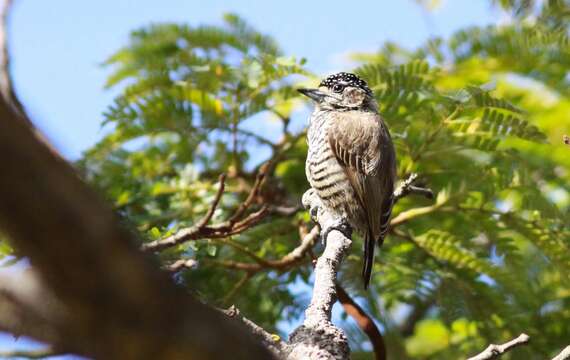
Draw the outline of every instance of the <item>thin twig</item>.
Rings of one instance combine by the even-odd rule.
[[[432,291],[428,297],[428,298],[423,301],[416,304],[407,316],[401,323],[399,327],[399,331],[402,337],[406,338],[413,335],[417,323],[423,319],[429,310],[433,307],[436,302],[436,291]]]
[[[267,260],[259,256],[253,251],[250,250],[245,246],[235,241],[230,238],[223,238],[221,239],[213,239],[213,241],[223,245],[227,245],[247,256],[254,260],[257,264],[258,263],[262,265],[267,265]]]
[[[13,350],[0,352],[0,358],[5,359],[14,358],[37,359],[43,359],[64,354],[60,353],[62,352],[58,352],[51,348],[45,348],[47,349],[33,350]]]
[[[273,214],[283,216],[291,216],[302,210],[302,206],[270,206],[270,212]]]
[[[269,333],[262,328],[258,325],[253,322],[242,315],[238,309],[238,308],[233,305],[226,310],[220,310],[229,317],[233,319],[237,320],[244,324],[259,341],[267,348],[280,358],[286,351],[288,345],[277,336]]]
[[[417,181],[418,177],[417,173],[413,173],[408,176],[408,178],[401,183],[394,191],[394,202],[396,202],[402,198],[410,194],[417,194],[425,197],[431,199],[434,197],[433,191],[428,188],[419,187],[412,185]]]
[[[237,210],[229,220],[228,220],[230,224],[233,224],[239,220],[245,212],[252,204],[258,194],[258,193],[265,178],[266,173],[263,168],[262,168],[258,174],[255,182],[245,201],[239,206]]]
[[[175,273],[182,270],[183,269],[192,269],[196,267],[198,263],[195,259],[181,259],[169,264],[162,268],[169,272]]]
[[[339,302],[341,303],[346,313],[352,317],[360,328],[368,337],[372,345],[375,355],[376,360],[387,360],[386,347],[383,336],[371,317],[356,303],[344,289],[342,286],[337,283],[336,290]]]
[[[227,260],[205,260],[208,262],[222,266],[231,269],[255,272],[272,269],[281,271],[286,270],[300,263],[318,241],[320,232],[320,228],[316,225],[309,233],[305,235],[299,245],[281,258],[276,260],[266,259],[262,262],[250,263]]]
[[[566,360],[570,359],[570,346],[568,346],[564,349],[563,349],[561,353],[560,353],[551,360]]]
[[[287,268],[303,259],[310,249],[312,249],[317,242],[319,238],[320,230],[320,226],[315,226],[311,231],[302,238],[301,244],[285,255],[281,259],[273,261],[269,261],[271,266],[277,268]]]
[[[397,226],[409,221],[414,218],[428,214],[434,212],[442,207],[445,203],[435,203],[435,204],[423,207],[418,207],[407,210],[400,213],[396,216],[391,219],[390,224],[390,228],[393,229]]]
[[[251,272],[245,272],[242,277],[230,290],[224,297],[222,301],[222,304],[226,305],[231,302],[234,297],[245,284],[252,278],[254,274]]]
[[[508,342],[501,345],[497,345],[493,344],[489,345],[483,352],[475,356],[468,359],[469,360],[487,360],[494,359],[518,346],[524,345],[528,343],[531,338],[527,335],[523,333],[516,338]]]
[[[207,213],[193,226],[181,229],[174,234],[167,237],[144,244],[141,247],[143,251],[152,252],[156,252],[179,245],[187,241],[207,238],[212,239],[226,238],[229,236],[238,234],[256,225],[270,213],[270,206],[264,205],[258,210],[245,216],[246,211],[250,208],[259,192],[265,177],[265,172],[264,169],[257,175],[256,181],[246,199],[228,220],[217,224],[208,225],[217,207],[225,189],[224,183],[225,179],[224,175],[220,175],[220,186],[212,203]]]
[[[278,145],[274,143],[274,142],[252,131],[244,130],[246,129],[237,128],[235,130],[239,134],[253,139],[259,143],[274,148]],[[216,130],[226,132],[233,134],[234,130],[232,126],[232,128],[224,127],[220,124],[216,124],[216,126],[201,126],[198,128],[208,131]]]
[[[220,185],[213,202],[212,203],[208,211],[204,217],[198,222],[197,227],[201,228],[207,225],[211,219],[220,201],[225,189],[225,178],[226,178],[225,174],[221,174],[219,177],[219,181]]]

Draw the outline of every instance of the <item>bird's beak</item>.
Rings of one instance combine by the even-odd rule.
[[[297,91],[318,103],[322,102],[322,101],[327,95],[327,94],[317,89],[314,89],[302,88]]]

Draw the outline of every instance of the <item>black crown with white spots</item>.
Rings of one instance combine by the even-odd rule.
[[[320,83],[319,87],[324,86],[330,88],[332,88],[335,84],[339,84],[345,86],[349,86],[358,87],[365,91],[372,96],[372,92],[365,81],[360,78],[356,75],[351,73],[343,72],[331,75],[326,78]]]

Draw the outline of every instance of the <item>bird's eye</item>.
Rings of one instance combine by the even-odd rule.
[[[344,89],[344,86],[340,84],[335,84],[332,88],[333,91],[337,93],[341,93]]]

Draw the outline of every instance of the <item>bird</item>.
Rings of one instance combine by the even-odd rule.
[[[358,233],[364,238],[364,255],[362,273],[364,288],[368,288],[372,272],[376,244],[381,245],[388,231],[390,218],[394,201],[393,191],[396,180],[396,154],[389,130],[381,115],[372,91],[364,80],[352,73],[340,72],[324,78],[317,88],[302,88],[297,90],[315,103],[315,109],[310,116],[307,135],[308,151],[305,169],[307,178],[311,187],[318,196],[324,206]]]

